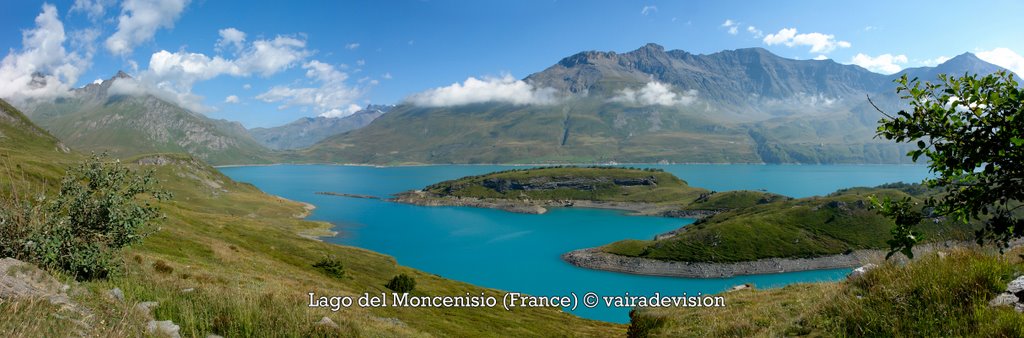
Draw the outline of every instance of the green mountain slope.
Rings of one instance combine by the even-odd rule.
[[[440,107],[422,107],[406,102],[364,128],[328,138],[308,149],[292,155],[292,160],[303,161],[389,164],[404,163],[578,163],[587,162],[776,163],[904,163],[907,147],[875,139],[875,125],[880,115],[867,104],[866,96],[886,96],[881,101],[898,103],[898,99],[891,99],[894,77],[873,73],[857,66],[839,64],[829,60],[792,60],[776,56],[763,49],[753,48],[698,55],[677,50],[667,51],[653,43],[628,53],[584,52],[566,58],[543,71],[527,76],[524,81],[537,88],[550,88],[563,97],[558,103],[546,105],[517,105],[496,102]],[[653,81],[664,84],[678,97],[692,95],[690,104],[650,105],[612,100],[626,90],[638,90]],[[989,72],[1000,69],[967,53],[937,67],[913,69],[908,72],[930,76],[940,72]]]
[[[182,108],[150,95],[111,95],[108,91],[114,82],[129,79],[126,74],[120,73],[111,79],[74,90],[71,97],[58,99],[52,102],[42,102],[30,104],[27,110],[32,119],[77,150],[103,152],[122,157],[155,152],[185,152],[214,164],[236,164],[269,163],[273,157],[270,151],[254,140],[240,124],[223,120],[215,120]]]

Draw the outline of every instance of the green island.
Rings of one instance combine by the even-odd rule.
[[[636,214],[676,217],[702,217],[731,209],[766,203],[787,198],[776,194],[752,191],[735,191],[718,193],[701,188],[689,186],[687,182],[659,169],[643,169],[602,166],[579,167],[575,166],[557,166],[551,167],[510,170],[460,178],[431,185],[421,190],[398,193],[393,201],[422,205],[443,205],[485,207],[525,213],[543,213],[552,207],[582,207],[616,209],[630,211]]]
[[[415,278],[414,296],[481,294],[501,297],[501,292],[451,280],[399,265],[391,257],[363,249],[326,243],[314,238],[330,234],[331,224],[304,220],[312,206],[269,195],[248,184],[236,182],[194,157],[181,154],[150,154],[121,160],[125,165],[139,171],[152,170],[161,187],[174,195],[170,201],[157,202],[166,218],[146,229],[151,235],[120,253],[124,270],[105,279],[81,280],[59,271],[44,272],[29,266],[8,269],[12,276],[36,269],[40,287],[48,285],[45,281],[55,279],[48,292],[67,296],[70,305],[58,305],[41,298],[19,301],[0,301],[0,333],[6,336],[146,336],[150,320],[173,321],[182,336],[278,336],[282,337],[359,336],[487,336],[491,335],[540,336],[572,327],[578,336],[611,336],[624,334],[626,325],[583,319],[552,308],[517,309],[510,312],[500,308],[363,308],[354,306],[336,311],[309,307],[308,292],[324,295],[356,295],[389,292],[388,281],[399,274]],[[66,168],[88,159],[88,155],[72,151],[46,131],[36,126],[16,109],[0,99],[0,180],[0,190],[5,198],[56,191]],[[136,309],[147,302],[158,302],[149,315]],[[68,291],[61,291],[61,284],[68,285]],[[115,287],[121,295],[112,297]]]

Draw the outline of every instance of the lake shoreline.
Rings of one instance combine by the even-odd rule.
[[[757,275],[833,269],[854,268],[870,263],[878,264],[884,262],[888,249],[864,249],[845,254],[828,255],[808,258],[767,258],[751,261],[723,263],[702,262],[665,261],[646,258],[617,255],[605,252],[598,248],[586,248],[568,252],[561,255],[562,260],[574,266],[590,269],[640,275],[703,279],[724,278],[748,275]],[[977,246],[975,242],[959,241],[920,244],[914,247],[915,258],[931,252],[939,252],[958,247]],[[898,253],[890,259],[899,262],[906,262],[907,258]],[[1011,248],[1024,244],[1024,239],[1011,243]]]
[[[278,163],[246,164],[235,164],[213,165],[214,168],[257,167],[292,165],[304,166],[311,165],[387,168],[419,167],[442,166],[495,166],[528,167],[569,166],[620,166],[643,165],[663,166],[672,165],[721,165],[725,166],[734,165],[770,166],[827,166],[840,165],[863,166],[926,166],[925,164],[905,163],[845,163],[823,164],[797,163],[738,162],[734,163],[713,162],[645,163],[521,163],[459,163],[455,164],[433,163],[382,164],[356,163],[318,162],[297,163],[285,162]]]

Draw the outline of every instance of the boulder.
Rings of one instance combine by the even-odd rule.
[[[325,326],[333,328],[338,328],[338,326],[334,321],[329,318],[325,316],[321,320],[316,323],[316,325],[321,326]]]
[[[125,299],[124,295],[122,290],[116,287],[108,291],[108,295],[112,298],[118,301],[123,302]]]
[[[989,306],[994,307],[1007,306],[1011,306],[1018,312],[1024,313],[1024,286],[1024,276],[1020,276],[1008,283],[1006,291],[998,295],[989,302]]]
[[[169,320],[161,321],[152,320],[147,323],[147,332],[155,336],[170,337],[176,338],[180,338],[180,327]]]

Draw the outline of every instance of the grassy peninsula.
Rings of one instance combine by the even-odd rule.
[[[706,218],[684,227],[673,236],[650,240],[627,240],[613,243],[600,248],[605,252],[623,256],[640,257],[666,261],[730,263],[770,258],[805,258],[850,253],[856,250],[888,248],[889,230],[893,222],[870,208],[869,196],[897,198],[910,197],[919,204],[930,192],[919,185],[903,184],[889,184],[873,188],[859,188],[843,189],[827,196],[785,200],[735,209]],[[920,229],[929,241],[962,241],[972,239],[974,227],[942,218],[934,218]]]

